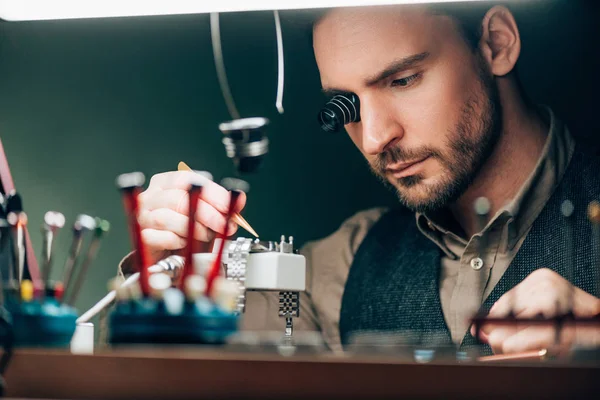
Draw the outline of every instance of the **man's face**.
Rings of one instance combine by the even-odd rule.
[[[340,9],[330,12],[316,25],[314,33],[314,49],[324,91],[333,93],[337,91],[352,92],[359,96],[361,121],[346,125],[346,129],[355,144],[365,156],[375,174],[395,187],[402,202],[412,209],[424,212],[439,209],[456,200],[471,183],[482,165],[493,149],[501,129],[500,106],[493,80],[486,70],[484,61],[473,52],[461,35],[457,25],[448,17],[430,14],[420,7],[369,9]]]

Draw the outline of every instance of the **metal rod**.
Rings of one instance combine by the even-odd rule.
[[[65,222],[65,218],[64,215],[58,212],[49,211],[44,216],[44,223],[42,226],[43,241],[42,262],[42,268],[43,280],[45,288],[50,288],[51,271],[53,262],[53,251],[54,239],[59,229],[63,227]]]
[[[68,255],[63,271],[64,271],[63,284],[66,293],[69,289],[75,266],[79,260],[79,257],[86,232],[89,232],[95,229],[96,225],[94,218],[88,215],[82,215],[84,214],[78,216],[73,226],[73,236]]]
[[[23,225],[26,224],[26,219],[22,219],[23,214],[22,212],[20,217],[19,215],[19,220],[16,227],[16,239],[18,266],[18,282],[20,283],[22,279],[24,273],[26,252],[25,248],[24,237],[24,232]]]
[[[210,297],[212,293],[213,285],[215,280],[219,275],[222,259],[224,249],[226,240],[226,233],[228,225],[236,205],[240,192],[236,190],[231,190],[230,195],[230,199],[229,206],[225,222],[223,228],[223,233],[219,234],[219,238],[222,239],[219,246],[219,250],[215,259],[212,266],[207,275],[207,281],[206,294]]]
[[[512,361],[539,360],[544,360],[548,355],[548,351],[546,348],[541,350],[537,350],[511,354],[505,354],[486,356],[479,357],[477,360],[479,362],[489,362]]]
[[[147,252],[147,249],[142,239],[141,229],[138,220],[139,205],[138,200],[138,196],[141,192],[142,185],[144,184],[145,178],[144,174],[140,172],[135,172],[117,176],[117,186],[121,191],[126,215],[128,220],[128,225],[132,244],[135,251],[133,257],[137,268],[140,273],[140,287],[144,297],[150,296],[150,289],[148,281],[148,274],[147,269],[150,265],[150,256]]]
[[[25,212],[21,211],[15,212],[8,212],[7,219],[11,227],[11,240],[13,248],[13,253],[14,257],[13,262],[12,277],[10,277],[10,284],[17,289],[17,293],[20,289],[20,283],[24,272],[26,255],[24,229],[27,223],[27,216]]]
[[[64,301],[69,305],[73,305],[76,301],[89,268],[96,256],[100,246],[100,242],[103,236],[109,229],[109,224],[107,221],[98,219],[94,232],[94,236],[88,248],[85,259],[83,261],[74,286],[72,291],[69,295],[68,300]]]
[[[198,203],[201,196],[202,185],[192,184],[188,191],[189,200],[188,217],[188,221],[187,242],[185,252],[185,265],[179,281],[179,288],[183,289],[185,284],[185,280],[194,273],[193,260],[193,256],[195,248],[195,243],[194,234],[196,222],[196,215]]]

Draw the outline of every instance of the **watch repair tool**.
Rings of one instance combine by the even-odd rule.
[[[49,211],[44,214],[44,222],[41,229],[43,237],[42,257],[41,261],[42,265],[41,271],[45,289],[46,288],[50,288],[51,273],[54,255],[53,250],[54,240],[57,233],[65,224],[65,217],[61,212]]]
[[[185,292],[173,286],[178,280],[176,271],[181,269],[185,262],[183,257],[171,256],[156,265],[148,268],[148,272],[153,274],[149,277],[150,296],[141,296],[137,294],[139,287],[136,274],[128,278],[124,283],[112,282],[110,293],[79,319],[79,323],[87,321],[113,301],[118,300],[110,316],[110,343],[114,345],[125,344],[157,343],[170,344],[224,344],[228,338],[238,330],[239,315],[226,305],[234,303],[238,292],[228,290],[221,282],[225,278],[216,278],[213,291],[216,301],[204,294],[204,278],[198,275],[191,275],[185,281]],[[165,263],[173,273],[164,270]]]
[[[221,183],[224,188],[230,191],[230,201],[225,221],[223,227],[223,233],[219,234],[219,239],[221,239],[219,250],[211,268],[208,273],[206,280],[207,286],[206,293],[209,298],[212,294],[213,285],[214,281],[220,272],[223,253],[225,245],[226,234],[231,218],[236,206],[238,197],[242,191],[247,192],[249,188],[248,183],[240,179],[232,178],[224,178]]]
[[[77,299],[79,293],[88,271],[99,250],[101,240],[105,234],[109,231],[110,225],[108,221],[96,218],[95,221],[94,235],[90,243],[84,259],[80,268],[72,290],[68,294],[68,300],[65,302],[70,305],[73,305]],[[66,286],[64,290],[67,290]]]
[[[77,319],[77,323],[82,323],[89,322],[91,319],[108,306],[116,299],[118,287],[125,289],[139,282],[140,273],[136,272],[120,283],[117,288],[113,288],[108,294]],[[160,261],[154,265],[149,267],[148,270],[149,274],[160,273],[165,273],[169,275],[173,281],[179,276],[179,271],[183,268],[184,262],[184,258],[177,255],[172,255]]]
[[[13,248],[14,260],[13,279],[16,280],[16,287],[19,288],[25,272],[26,264],[26,256],[27,252],[25,244],[25,234],[27,223],[27,215],[23,210],[21,196],[15,192],[8,195],[6,201],[7,205],[6,206],[7,220],[11,228],[11,236]]]
[[[0,140],[0,193],[4,194],[5,213],[8,214],[10,211],[9,203],[10,197],[14,196],[17,193],[8,162],[1,139]],[[25,258],[24,273],[30,277],[33,282],[38,282],[40,278],[37,260],[31,241],[29,233],[25,225],[24,230]]]
[[[219,129],[224,135],[223,141],[226,151],[227,157],[232,159],[238,172],[245,173],[256,172],[264,156],[268,152],[269,140],[264,133],[264,127],[269,123],[268,119],[260,117],[253,118],[238,119],[227,122],[224,122],[219,125]]]
[[[85,236],[86,233],[95,229],[96,225],[95,219],[88,215],[82,214],[77,216],[76,220],[72,227],[73,236],[66,262],[64,268],[63,284],[66,290],[69,286],[73,274],[74,268],[77,263]]]
[[[360,104],[358,96],[353,93],[346,93],[344,94],[338,94],[332,97],[324,106],[318,114],[318,121],[322,129],[327,132],[337,132],[345,125],[351,123],[360,122]]]
[[[117,177],[116,183],[121,192],[129,229],[134,252],[132,256],[135,264],[136,270],[140,272],[140,276],[139,281],[143,296],[147,298],[150,294],[150,290],[148,280],[149,255],[142,239],[141,230],[138,220],[139,205],[138,198],[145,180],[144,174],[140,172],[134,172],[132,173],[122,174]]]
[[[289,338],[293,333],[293,318],[300,316],[299,292],[306,291],[306,261],[304,256],[294,253],[293,240],[291,236],[287,242],[284,235],[279,242],[254,240],[245,238],[238,238],[228,244],[224,259],[226,275],[227,279],[234,280],[240,285],[241,291],[238,304],[238,312],[245,312],[245,292],[249,290],[256,291],[279,291],[279,306],[278,315],[285,320],[285,333]]]
[[[219,125],[219,128],[224,135],[223,142],[225,146],[227,156],[233,160],[238,173],[256,172],[264,156],[268,151],[269,140],[264,133],[264,127],[269,123],[268,119],[259,117],[242,119],[235,105],[227,78],[223,57],[220,30],[219,13],[212,13],[210,17],[211,36],[214,59],[218,79],[225,102],[232,120]],[[276,107],[279,113],[283,114],[284,64],[284,56],[281,23],[278,12],[274,10],[274,16],[276,31],[278,62],[278,73]]]
[[[193,262],[193,254],[198,252],[195,248],[196,241],[194,237],[194,234],[196,222],[196,215],[198,203],[201,196],[202,186],[194,184],[191,184],[188,193],[189,200],[188,215],[188,220],[187,241],[185,251],[185,263],[179,280],[178,289],[184,289],[186,280],[194,273]]]

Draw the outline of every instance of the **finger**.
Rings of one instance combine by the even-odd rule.
[[[600,314],[600,299],[576,287],[573,294],[573,311],[577,316],[584,317],[591,317]]]
[[[537,295],[533,294],[527,297],[523,297],[519,299],[516,314],[516,318],[533,318],[538,316],[542,316],[545,318],[551,318],[565,311],[566,311],[566,304],[565,299],[558,295],[550,289],[548,292],[538,292]]]
[[[168,171],[162,173],[156,174],[151,177],[148,187],[148,190],[180,189],[187,190],[191,183],[202,185],[208,184],[211,180],[204,176],[193,171]]]
[[[488,334],[481,329],[479,331],[479,335],[478,339],[484,343],[488,343]],[[470,329],[470,332],[472,336],[477,338],[476,335],[477,331],[476,333],[475,325],[472,325]]]
[[[184,248],[186,244],[186,240],[172,232],[168,231],[153,229],[142,229],[142,239],[145,245],[149,247],[151,251],[175,250]]]
[[[530,326],[510,336],[505,338],[502,344],[502,353],[514,353],[532,350],[539,350],[553,346],[556,344],[556,328],[549,326]],[[564,346],[566,344],[571,341],[566,337],[563,337],[561,341]]]
[[[187,215],[189,208],[189,196],[187,190],[179,189],[167,189],[154,192],[147,191],[142,193],[139,198],[140,202],[140,208],[150,210],[161,208],[169,208],[181,214]],[[224,198],[219,200],[221,204],[228,204],[220,209],[214,205],[215,196],[212,196],[212,199],[206,198],[203,191],[199,200],[213,206],[218,213],[226,214],[229,206],[230,194],[225,191]],[[239,212],[245,206],[246,196],[243,192],[238,198],[234,211]]]
[[[189,218],[170,209],[164,208],[154,210],[142,212],[139,216],[140,226],[145,229],[152,229],[162,231],[168,231],[172,232],[178,236],[186,239],[188,235],[188,224]],[[196,223],[194,227],[194,239],[204,242],[212,240],[214,236],[214,232],[200,223]]]
[[[518,315],[525,311],[533,303],[529,300],[538,296],[545,296],[553,292],[556,298],[563,298],[558,292],[564,289],[563,283],[568,283],[559,274],[547,268],[541,268],[536,270],[525,278],[522,282],[506,293],[496,302],[490,310],[489,316],[499,318],[504,317],[511,313]],[[545,310],[549,312],[552,310],[552,305],[545,305]]]
[[[186,191],[175,189],[171,189],[155,193],[154,195],[147,195],[143,196],[142,211],[140,214],[141,221],[149,225],[144,227],[175,230],[165,225],[152,225],[148,213],[158,209],[172,209],[176,214],[187,217],[189,206],[189,197]],[[196,220],[203,225],[216,232],[223,233],[226,220],[226,216],[206,201],[199,200],[196,213]],[[228,235],[233,234],[237,229],[237,225],[231,221],[228,228]],[[181,236],[185,236],[182,231],[176,231]],[[182,221],[178,217],[176,221]],[[171,217],[175,218],[174,213]]]
[[[490,346],[495,354],[503,354],[503,349],[504,341],[508,338],[513,335],[517,332],[515,327],[508,327],[498,327],[494,329],[488,334],[487,338],[487,342]]]
[[[488,316],[494,318],[500,318],[505,317],[509,315],[513,309],[516,295],[520,287],[517,286],[504,294],[497,300],[489,311]]]
[[[212,205],[222,213],[227,213],[229,208],[230,200],[230,194],[226,189],[212,181],[196,173],[188,171],[174,171],[167,172],[153,176],[147,190],[141,194],[142,199],[151,198],[161,192],[173,190],[187,192],[192,182],[195,183],[202,183],[203,188],[200,197],[208,203]],[[246,203],[246,194],[242,192],[237,200],[234,208],[234,212],[240,212],[244,207]]]
[[[189,198],[187,190],[179,189],[166,189],[154,192],[146,191],[140,194],[139,199],[139,205],[141,210],[151,210],[163,208],[169,208],[181,214],[187,215],[189,207]]]
[[[514,314],[515,318],[532,318],[542,316],[545,318],[551,318],[556,315],[561,308],[559,299],[553,290],[549,290],[545,292],[538,291],[528,292],[516,290],[513,294],[515,298],[513,302],[508,302],[508,308],[505,303],[500,304],[500,307],[494,309],[494,312],[490,311],[490,317],[501,318],[505,317],[512,311]],[[496,329],[507,326],[499,323],[489,323],[483,325],[481,330],[482,338]],[[517,323],[515,326],[516,331],[524,330],[526,326]]]
[[[517,291],[517,298],[514,305],[514,311],[517,317],[522,318],[532,318],[540,315],[546,318],[550,318],[570,311],[571,307],[574,314],[580,316],[592,316],[596,314],[600,308],[600,300],[586,292],[578,288],[573,286],[567,281],[560,277],[557,278],[552,275],[530,287],[528,291],[523,290]]]
[[[218,211],[211,205],[203,201],[199,201],[196,216],[196,221],[204,225],[213,231],[219,233],[224,233],[225,227],[227,220],[226,216]],[[231,235],[236,232],[238,227],[236,223],[230,220],[227,229],[227,235]]]

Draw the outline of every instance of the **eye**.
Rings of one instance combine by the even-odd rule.
[[[391,84],[392,87],[405,87],[409,86],[413,83],[420,77],[420,73],[419,73],[403,78],[394,80]]]

